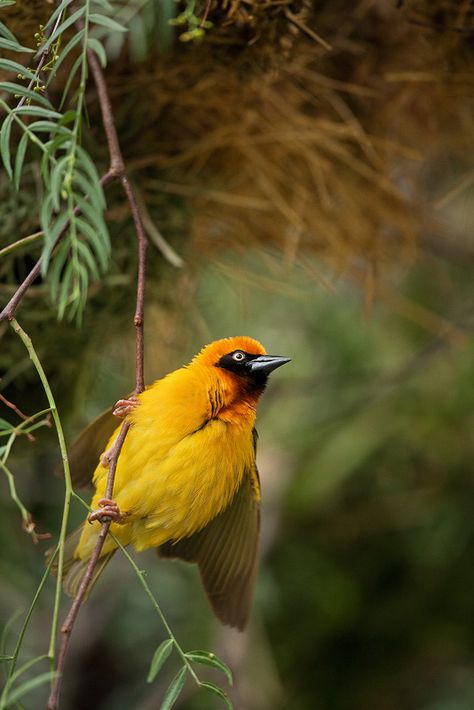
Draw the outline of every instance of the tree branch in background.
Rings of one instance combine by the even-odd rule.
[[[128,179],[113,118],[112,110],[105,80],[101,67],[94,53],[89,51],[87,56],[97,89],[102,118],[110,155],[110,169],[106,175],[107,181],[118,179],[122,184],[130,209],[137,237],[138,257],[137,292],[134,322],[136,332],[135,393],[138,394],[144,390],[144,303],[146,252],[147,243],[142,219],[134,191]],[[47,706],[49,710],[57,710],[61,683],[64,672],[65,661],[70,638],[81,605],[85,597],[110,526],[110,521],[104,521],[94,550],[79,588],[61,630],[62,635],[56,668],[58,672],[55,676]],[[112,499],[115,474],[119,455],[129,428],[129,423],[124,421],[119,434],[110,461],[107,481],[106,496]]]

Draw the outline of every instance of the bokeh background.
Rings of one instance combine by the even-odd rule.
[[[220,627],[212,617],[193,567],[158,560],[152,551],[135,556],[183,647],[212,649],[233,667],[236,682],[230,693],[237,710],[470,710],[474,705],[474,491],[473,196],[472,5],[468,2],[366,2],[292,5],[289,12],[332,47],[330,51],[304,31],[290,33],[275,4],[235,4],[241,12],[262,11],[255,21],[212,3],[215,26],[201,45],[175,44],[163,30],[167,4],[141,3],[148,14],[135,13],[129,43],[109,38],[111,63],[107,74],[120,134],[137,185],[153,221],[184,262],[178,269],[153,248],[149,252],[146,317],[146,368],[148,382],[189,360],[203,344],[227,335],[248,334],[261,340],[269,352],[292,357],[292,363],[273,375],[259,411],[259,462],[263,491],[262,560],[251,624],[244,634]],[[57,321],[45,283],[36,282],[18,313],[47,371],[70,442],[84,424],[134,387],[134,234],[119,195],[111,191],[107,216],[113,240],[113,263],[104,281],[93,286],[82,325]],[[152,685],[145,684],[150,660],[165,634],[130,566],[118,554],[82,611],[72,640],[62,698],[64,710],[156,709],[178,665],[172,657]],[[1,653],[10,652],[44,569],[43,553],[52,542],[31,543],[4,479],[0,481],[0,626],[4,630]],[[31,442],[19,436],[8,461],[21,497],[41,531],[57,537],[61,518],[63,481],[53,473],[59,458],[54,431],[42,428]],[[43,390],[22,343],[5,323],[0,328],[1,393],[30,415],[46,406]],[[1,175],[0,248],[37,228],[37,178],[32,160],[29,182],[18,195]],[[23,661],[46,650],[55,581],[50,580],[35,610],[22,652]],[[41,250],[39,245],[0,262],[2,302],[6,301]],[[90,96],[90,125],[84,139],[99,164],[106,161],[94,96]],[[197,710],[219,707],[219,702],[187,685],[176,707]],[[23,700],[26,709],[43,707],[47,690],[38,688]],[[31,29],[51,9],[46,3],[32,3]],[[16,415],[0,402],[1,418],[16,424]],[[84,513],[75,503],[71,529]]]

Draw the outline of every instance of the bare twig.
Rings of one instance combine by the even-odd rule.
[[[137,295],[134,322],[136,330],[136,360],[135,364],[136,380],[135,391],[137,395],[144,390],[144,331],[143,327],[146,254],[147,242],[141,215],[133,188],[128,179],[113,118],[112,110],[105,80],[100,64],[93,52],[88,52],[88,61],[96,85],[103,123],[110,155],[110,167],[107,175],[109,180],[116,178],[120,181],[128,201],[136,232],[138,251]],[[64,672],[65,661],[70,638],[78,614],[91,580],[110,526],[110,521],[104,521],[94,550],[79,588],[64,623],[61,628],[62,636],[56,667],[57,675],[54,680],[47,706],[49,710],[57,710],[61,683]],[[112,499],[116,468],[119,455],[130,425],[126,420],[122,426],[111,456],[107,480],[106,497]]]
[[[26,415],[14,404],[8,400],[5,396],[0,393],[0,399],[3,403],[14,411],[24,422],[28,422],[31,418]],[[30,433],[26,431],[26,435],[29,441],[33,441],[35,440],[34,436]]]
[[[27,421],[31,419],[32,418],[27,415],[26,415],[14,404],[8,400],[5,396],[0,393],[0,399],[3,403],[14,411],[23,421]]]
[[[167,261],[176,268],[182,268],[184,265],[184,260],[176,252],[163,236],[155,224],[145,204],[138,191],[137,192],[137,200],[142,216],[145,229],[150,240],[156,247]]]
[[[332,46],[311,28],[306,25],[301,19],[288,8],[285,8],[285,14],[288,20],[298,28],[299,30],[307,35],[319,44],[328,51],[332,51]]]
[[[89,64],[97,89],[100,108],[110,156],[110,173],[120,180],[128,201],[133,220],[138,243],[137,299],[134,320],[136,331],[136,391],[138,395],[144,388],[144,352],[143,329],[145,273],[147,240],[142,217],[135,192],[127,176],[117,133],[114,122],[112,109],[104,75],[98,59],[95,53],[89,50],[88,55]]]

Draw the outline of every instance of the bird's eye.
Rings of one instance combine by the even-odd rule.
[[[233,353],[232,358],[236,361],[240,362],[244,360],[245,359],[245,355],[244,353],[240,351],[235,351],[237,352]]]

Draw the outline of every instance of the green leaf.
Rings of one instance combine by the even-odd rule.
[[[170,710],[181,692],[184,685],[187,670],[184,665],[176,675],[170,685],[165,695],[159,710]]]
[[[33,100],[38,103],[42,104],[48,108],[51,108],[51,104],[44,96],[37,92],[35,92],[21,85],[10,82],[5,81],[0,83],[0,89],[6,91],[11,94],[15,95],[24,96]]]
[[[47,84],[50,85],[63,61],[67,57],[74,46],[81,42],[83,38],[83,32],[77,32],[69,41],[62,50],[58,59],[57,59],[48,76]]]
[[[105,248],[98,234],[94,230],[89,223],[77,216],[76,221],[77,226],[81,233],[89,242],[94,249],[100,263],[100,267],[103,272],[107,271],[110,251],[110,246],[108,245],[109,248]]]
[[[107,64],[107,56],[104,48],[102,44],[97,38],[89,37],[87,41],[87,48],[96,54],[102,67],[105,68]]]
[[[213,683],[201,681],[199,686],[205,689],[221,698],[226,704],[229,710],[233,710],[233,705],[230,699],[226,693],[218,686]]]
[[[109,12],[113,12],[113,7],[111,3],[107,0],[94,0],[95,5],[100,5],[105,11]]]
[[[0,22],[0,36],[1,36],[11,41],[16,43],[17,42],[16,38],[6,25],[4,23]],[[5,6],[5,2],[0,2],[0,8]]]
[[[62,114],[51,109],[45,108],[39,106],[31,105],[25,105],[14,110],[15,115],[41,116],[46,118],[55,119],[53,118],[60,119]]]
[[[70,321],[77,314],[79,322],[80,320],[87,301],[89,282],[89,273],[87,269],[81,262],[76,264],[76,276],[78,276],[79,282],[79,291],[78,298],[75,299],[70,310],[71,314]]]
[[[53,302],[57,301],[61,280],[61,276],[65,262],[69,254],[70,245],[66,240],[61,243],[56,252],[48,273],[51,298]]]
[[[186,658],[191,662],[211,666],[221,671],[226,677],[230,685],[232,686],[233,680],[231,671],[227,665],[214,654],[209,652],[197,650],[195,651],[185,653]]]
[[[61,118],[59,122],[61,126],[66,126],[67,123],[71,123],[75,121],[77,115],[77,111],[72,109],[70,109],[64,113]]]
[[[57,28],[40,48],[40,52],[42,53],[49,49],[49,48],[56,40],[60,36],[71,26],[81,18],[85,14],[86,10],[85,6],[80,8],[66,18]]]
[[[43,277],[46,275],[48,268],[50,258],[55,242],[55,238],[52,232],[52,222],[54,217],[53,213],[52,200],[50,195],[46,195],[43,201],[40,211],[40,221],[41,227],[44,233],[44,244],[41,256],[41,273]],[[67,220],[67,214],[62,216],[66,216]]]
[[[104,15],[96,13],[91,13],[89,16],[89,21],[97,25],[103,26],[113,31],[123,32],[127,32],[127,29],[114,20]]]
[[[89,200],[96,210],[102,213],[105,208],[104,196],[101,190],[97,190],[96,187],[97,183],[95,181],[91,184],[88,178],[78,169],[75,170],[73,180],[75,187],[78,187],[83,194],[88,196]]]
[[[67,224],[69,220],[69,215],[67,211],[64,211],[54,216],[56,220],[50,227],[49,237],[51,240],[53,248],[57,240],[65,228],[67,228]]]
[[[13,176],[14,185],[16,190],[18,191],[20,185],[21,179],[24,160],[28,145],[29,141],[28,134],[24,133],[21,137],[18,146],[16,154],[15,161]]]
[[[27,681],[7,695],[5,709],[16,703],[28,693],[32,691],[33,689],[50,681],[57,677],[58,673],[55,671],[48,671],[37,676]]]
[[[74,0],[63,0],[49,18],[45,26],[45,30],[54,25],[56,20],[58,16],[66,10],[69,5],[71,5]]]
[[[60,208],[61,200],[61,196],[65,175],[68,169],[69,161],[69,155],[65,155],[59,159],[51,172],[50,177],[49,192],[51,196],[54,210],[58,212]]]
[[[4,655],[0,655],[0,662],[9,662],[7,661],[13,660],[14,657],[12,656]]]
[[[147,682],[151,684],[155,678],[172,651],[173,645],[172,639],[168,639],[163,641],[156,650],[154,654],[150,665],[150,669],[147,678]]]
[[[12,60],[0,58],[0,67],[8,71],[13,72],[34,80],[37,78],[35,73],[21,64]]]
[[[102,205],[105,209],[106,203],[103,190],[95,163],[92,160],[89,155],[81,146],[77,146],[77,153],[81,168],[90,177],[90,181],[93,186],[97,196],[100,196]]]
[[[92,204],[83,197],[75,193],[75,198],[76,204],[80,207],[83,216],[95,229],[97,233],[97,237],[101,238],[105,246],[109,244],[109,238],[107,229],[103,218],[102,211],[99,212],[93,208]]]
[[[64,316],[66,309],[71,303],[71,292],[74,285],[72,282],[75,275],[72,261],[68,263],[64,271],[58,297],[58,320],[62,320]]]
[[[6,39],[2,37],[0,40],[0,48],[7,49],[11,51],[24,53],[25,52],[30,53],[34,53],[35,50],[21,45],[16,41],[10,39]]]
[[[82,258],[86,265],[88,270],[92,276],[94,280],[99,280],[100,274],[98,268],[91,251],[87,244],[79,240],[77,243],[78,256]]]
[[[10,42],[16,42],[17,40],[14,34],[9,30],[7,26],[2,23],[4,22],[0,22],[0,36],[10,40]],[[1,0],[0,1],[0,9],[2,8],[2,4]],[[5,3],[3,3],[3,7],[5,7]]]
[[[57,130],[58,126],[55,122],[44,120],[46,121],[36,121],[30,124],[29,125],[29,129],[35,133],[45,132],[52,133]]]
[[[0,132],[0,154],[7,173],[11,181],[13,176],[12,171],[11,159],[10,144],[10,137],[13,118],[13,114],[9,114],[3,123]]]
[[[68,78],[66,82],[60,104],[61,108],[65,102],[70,90],[71,85],[79,69],[81,69],[83,58],[81,53],[76,59],[68,73]]]

